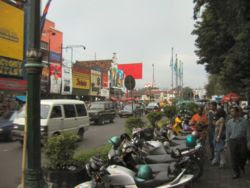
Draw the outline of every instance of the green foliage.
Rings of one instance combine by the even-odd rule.
[[[49,138],[45,145],[43,149],[45,156],[47,164],[46,167],[50,169],[54,169],[61,170],[65,169],[71,165],[73,164],[73,157],[75,150],[77,147],[77,142],[80,138],[76,135],[71,133],[63,133],[63,134],[55,136]]]
[[[158,128],[161,128],[170,124],[170,121],[167,117],[166,119],[162,119],[156,123]]]
[[[130,136],[132,133],[133,128],[141,128],[145,127],[145,122],[142,122],[144,121],[140,118],[138,117],[131,117],[127,119],[125,123],[125,132],[129,134]]]
[[[175,105],[171,105],[173,106],[168,106],[164,107],[164,114],[165,114],[167,118],[171,119],[175,117],[177,113],[177,109]]]
[[[151,113],[147,114],[147,118],[149,121],[152,127],[155,127],[156,126],[156,122],[160,120],[161,120],[163,114],[161,113],[163,112],[149,112]]]
[[[81,150],[76,152],[73,157],[74,161],[74,164],[78,166],[84,166],[85,163],[93,156],[98,156],[104,160],[107,160],[108,156],[108,153],[112,146],[110,145],[112,144],[105,144],[107,145],[100,146],[100,147],[87,150]]]

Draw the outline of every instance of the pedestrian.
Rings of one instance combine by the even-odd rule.
[[[214,157],[214,142],[215,126],[215,121],[214,121],[216,117],[217,109],[217,103],[214,101],[209,104],[209,111],[207,117],[208,115],[208,139],[210,151],[211,157],[210,155],[210,160],[212,161]]]
[[[240,116],[240,111],[238,106],[233,106],[230,110],[230,111],[232,118],[226,124],[226,146],[230,146],[229,147],[231,158],[232,166],[234,173],[232,178],[235,179],[239,178],[241,174],[241,170],[242,171],[244,175],[245,171],[245,165],[247,157],[247,145],[249,148],[250,138],[250,128],[247,120]]]
[[[225,152],[224,150],[226,134],[225,127],[226,112],[222,109],[224,108],[219,108],[217,111],[216,117],[215,117],[214,121],[215,126],[214,143],[214,158],[212,161],[212,165],[220,164],[220,168],[224,168],[225,166],[226,161],[225,158]]]

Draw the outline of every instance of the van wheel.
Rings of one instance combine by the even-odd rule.
[[[52,136],[57,136],[61,134],[59,132],[55,132],[55,134],[54,132]]]
[[[103,125],[105,124],[104,118],[100,118],[98,122],[98,124]]]
[[[84,129],[79,129],[78,133],[79,139],[79,141],[82,141],[84,136]]]

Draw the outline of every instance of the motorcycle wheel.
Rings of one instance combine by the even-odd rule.
[[[201,162],[201,161],[195,159],[191,159],[188,164],[187,173],[193,174],[194,175],[193,182],[197,181],[203,174],[203,166]]]

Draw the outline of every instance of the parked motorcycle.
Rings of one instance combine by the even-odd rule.
[[[145,188],[149,187],[150,188],[156,187],[157,188],[172,188],[187,184],[193,179],[193,175],[185,174],[186,170],[185,169],[179,172],[177,176],[171,171],[167,171],[156,173],[152,173],[151,169],[148,165],[144,165],[137,171],[133,171],[125,167],[117,165],[112,165],[106,164],[99,158],[94,157],[90,159],[89,163],[86,164],[86,168],[87,172],[91,178],[91,181],[85,182],[81,184],[76,186],[75,188],[101,188],[122,187],[137,188],[141,187]]]

